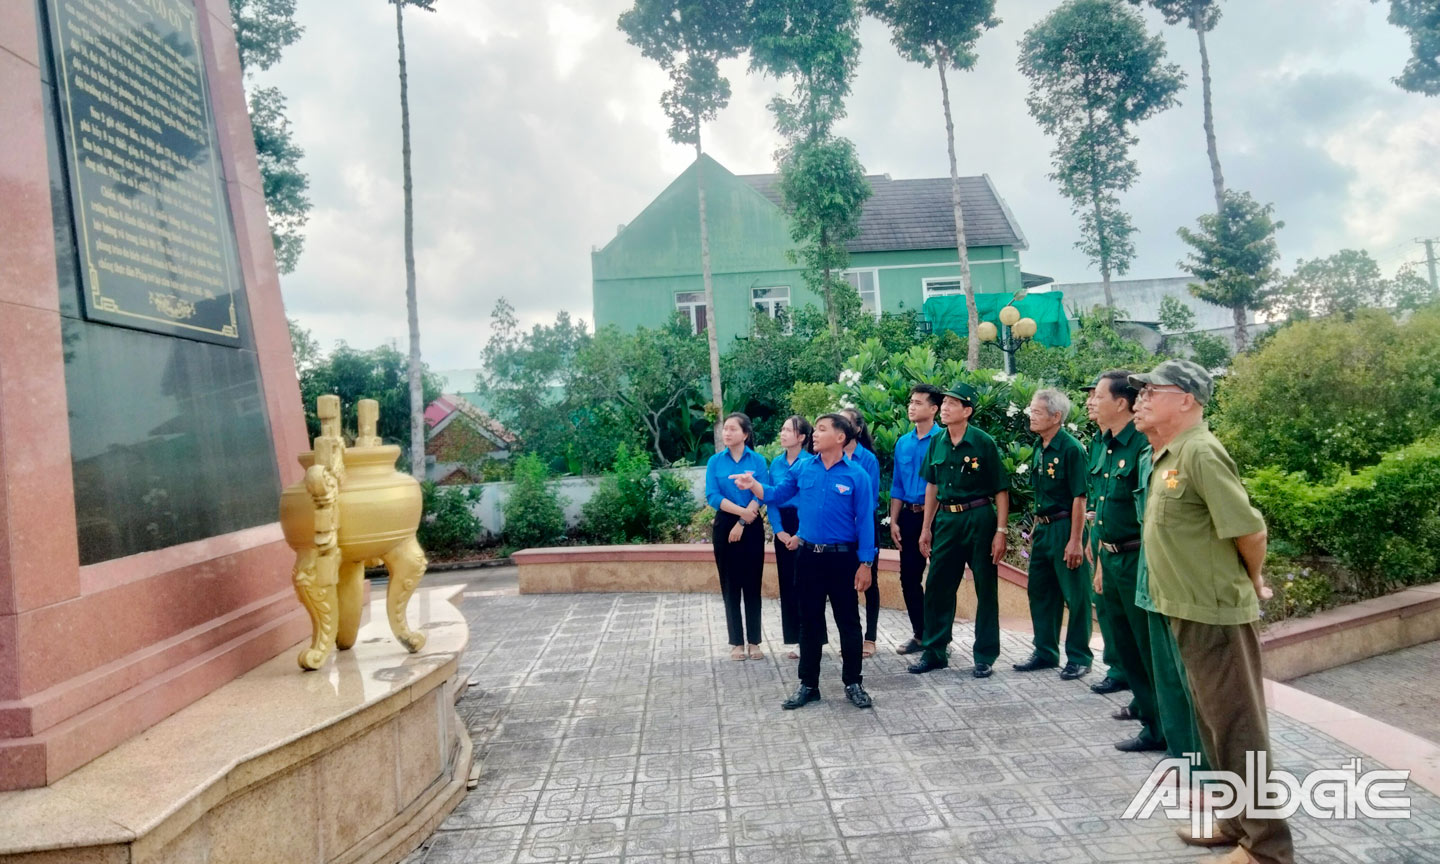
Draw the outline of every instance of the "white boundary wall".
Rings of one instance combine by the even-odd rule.
[[[482,498],[471,506],[472,512],[480,519],[484,531],[493,537],[502,533],[504,526],[504,506],[514,485],[510,482],[476,484],[482,491]],[[562,497],[567,527],[574,527],[579,521],[582,507],[594,494],[603,478],[599,476],[583,477],[569,476],[550,481],[547,485]],[[698,501],[704,502],[705,467],[690,467],[667,473],[681,473],[689,482]]]

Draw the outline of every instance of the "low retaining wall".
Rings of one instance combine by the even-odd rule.
[[[1279,681],[1285,681],[1440,638],[1440,585],[1426,585],[1325,611],[1310,617],[1281,622],[1268,627],[1262,637],[1267,677]]]
[[[719,593],[713,548],[708,544],[659,544],[651,545],[564,547],[522,550],[511,555],[519,569],[518,580],[520,594],[654,592]],[[1001,618],[1029,619],[1026,574],[1007,564],[1001,564],[998,595]],[[880,604],[882,608],[905,609],[899,578],[899,556],[895,550],[880,550],[879,557]],[[968,573],[957,594],[957,616],[974,619],[976,606],[974,587]],[[769,598],[779,597],[774,551],[767,547],[761,594]]]

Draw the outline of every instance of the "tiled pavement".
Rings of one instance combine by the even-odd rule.
[[[1440,711],[1436,711],[1440,693],[1440,640],[1370,658],[1286,682],[1292,686],[1440,744]]]
[[[778,706],[795,684],[794,663],[773,652],[762,661],[732,662],[727,656],[719,597],[680,594],[485,596],[473,591],[463,604],[471,629],[472,686],[459,703],[483,771],[475,788],[407,864],[527,864],[531,862],[848,862],[920,864],[1205,861],[1215,855],[1181,846],[1163,816],[1132,823],[1119,816],[1155,762],[1151,756],[1120,754],[1110,745],[1135,730],[1107,718],[1120,699],[1095,696],[1082,682],[1060,682],[1053,673],[1014,674],[1007,666],[1028,653],[1028,639],[1007,632],[996,676],[976,682],[964,668],[911,677],[888,638],[905,633],[903,612],[882,611],[880,652],[866,664],[866,686],[877,702],[873,711],[859,711],[844,701],[834,649],[827,649],[821,684],[824,701],[790,713]],[[1325,822],[1298,815],[1292,822],[1301,862],[1440,863],[1440,800],[1411,786],[1413,813],[1409,820]],[[1337,742],[1283,717],[1271,715],[1278,766],[1295,772],[1341,765],[1349,754]],[[768,648],[779,649],[777,604],[766,603]],[[955,629],[962,656],[972,633],[963,623]]]

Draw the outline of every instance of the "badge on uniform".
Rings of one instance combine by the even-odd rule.
[[[842,495],[849,494],[851,490],[851,487],[841,484],[836,484],[835,488],[838,493]]]
[[[1122,460],[1119,460],[1118,467],[1123,469],[1126,465],[1126,461],[1124,459],[1120,459]]]
[[[1166,485],[1168,489],[1174,489],[1178,488],[1179,482],[1179,474],[1178,469],[1168,469],[1165,475]]]

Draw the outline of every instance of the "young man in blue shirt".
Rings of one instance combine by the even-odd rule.
[[[797,464],[774,488],[768,490],[749,472],[730,476],[738,489],[751,491],[770,506],[780,506],[793,499],[799,518],[800,553],[797,562],[797,581],[801,590],[801,642],[798,689],[783,705],[786,710],[799,708],[820,698],[818,687],[826,599],[830,602],[834,622],[841,635],[842,675],[848,700],[860,708],[870,708],[873,702],[862,686],[862,637],[857,592],[866,590],[871,580],[870,565],[876,556],[872,494],[867,473],[853,461],[844,458],[843,450],[856,433],[852,424],[840,413],[819,417],[813,435],[816,457]]]
[[[924,597],[923,578],[926,560],[919,547],[919,537],[924,525],[924,508],[927,483],[921,474],[921,468],[929,450],[933,433],[940,428],[936,422],[944,394],[939,388],[929,384],[916,384],[911,390],[906,414],[914,427],[896,442],[894,454],[894,463],[889,510],[891,541],[900,553],[900,581],[902,593],[912,628],[912,637],[896,650],[903,655],[919,652],[924,633]]]

